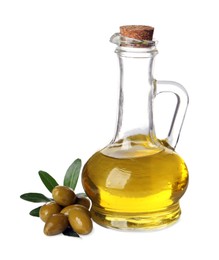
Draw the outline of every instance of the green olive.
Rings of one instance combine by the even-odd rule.
[[[47,222],[45,224],[44,229],[44,233],[49,236],[56,235],[63,232],[68,226],[68,217],[65,215],[61,213],[57,213],[59,214],[54,214],[48,218]]]
[[[70,188],[66,186],[56,186],[52,191],[52,195],[54,200],[60,205],[66,207],[64,206],[68,206],[74,203],[76,199],[76,196],[73,190]]]
[[[90,233],[91,232],[93,227],[91,218],[90,217],[88,213],[83,208],[79,207],[76,206],[70,210],[68,218],[70,224],[73,229],[73,230],[79,234],[85,235]]]
[[[68,206],[63,208],[60,213],[62,213],[66,215],[67,216],[68,216],[70,211],[76,207],[78,207],[86,211],[87,214],[88,212],[88,214],[91,218],[91,214],[90,212],[85,206],[78,204],[72,204],[74,205],[70,205]]]
[[[70,205],[66,207],[64,207],[61,211],[61,213],[66,214],[64,215],[68,216],[71,209],[74,208],[74,205]]]
[[[84,197],[77,197],[76,202],[74,203],[79,204],[85,206],[89,211],[90,205],[90,200]]]
[[[42,221],[46,222],[50,216],[52,216],[54,214],[59,213],[62,209],[62,207],[55,202],[53,201],[51,202],[50,202],[44,205],[40,208],[39,215]]]

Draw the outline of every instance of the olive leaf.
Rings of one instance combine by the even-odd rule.
[[[63,230],[63,234],[67,236],[80,237],[71,227],[67,227],[67,228],[64,232]]]
[[[51,199],[40,193],[24,193],[26,194],[23,194],[19,197],[22,199],[32,202],[46,202],[51,201]]]
[[[42,181],[46,187],[51,193],[53,189],[53,188],[58,185],[57,181],[50,175],[47,172],[43,171],[39,171],[39,175]]]
[[[39,217],[39,212],[41,207],[42,206],[38,207],[30,211],[29,214],[32,216]]]
[[[76,159],[69,167],[66,172],[64,179],[64,186],[67,186],[73,189],[74,190],[77,184],[77,183],[81,168],[81,164],[82,164],[80,159]]]

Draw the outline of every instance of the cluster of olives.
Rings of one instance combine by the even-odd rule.
[[[92,230],[93,226],[89,209],[90,207],[90,202],[87,198],[83,197],[77,197],[72,189],[66,186],[56,186],[52,191],[52,195],[54,200],[44,205],[40,208],[39,215],[41,219],[45,222],[44,233],[49,236],[54,235],[61,233],[66,230],[69,224],[73,230],[79,234],[84,235],[89,234]]]

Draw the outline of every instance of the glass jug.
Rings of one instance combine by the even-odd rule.
[[[111,42],[117,45],[116,52],[119,58],[120,70],[120,92],[117,125],[114,138],[107,146],[93,155],[84,166],[82,174],[82,184],[85,191],[92,202],[91,214],[94,221],[103,226],[118,229],[147,229],[163,227],[175,222],[181,214],[179,200],[186,190],[188,183],[188,171],[185,162],[174,150],[176,146],[188,104],[188,95],[183,86],[178,83],[170,81],[158,81],[153,78],[152,69],[157,50],[155,41],[143,41],[123,36],[117,32],[110,38]],[[168,135],[165,140],[160,140],[156,137],[153,119],[153,101],[156,96],[164,92],[174,93],[177,99],[176,107]]]

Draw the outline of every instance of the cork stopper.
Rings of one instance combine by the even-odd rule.
[[[124,36],[135,39],[141,40],[145,40],[152,41],[153,36],[154,28],[150,26],[138,25],[127,25],[125,26],[121,26],[120,28],[120,32],[122,36]]]
[[[153,37],[154,28],[150,26],[140,25],[126,25],[120,27],[120,32],[121,36],[127,37],[138,40],[143,41],[152,41]],[[135,47],[141,47],[139,46],[135,44]],[[140,46],[143,47],[145,46]]]

